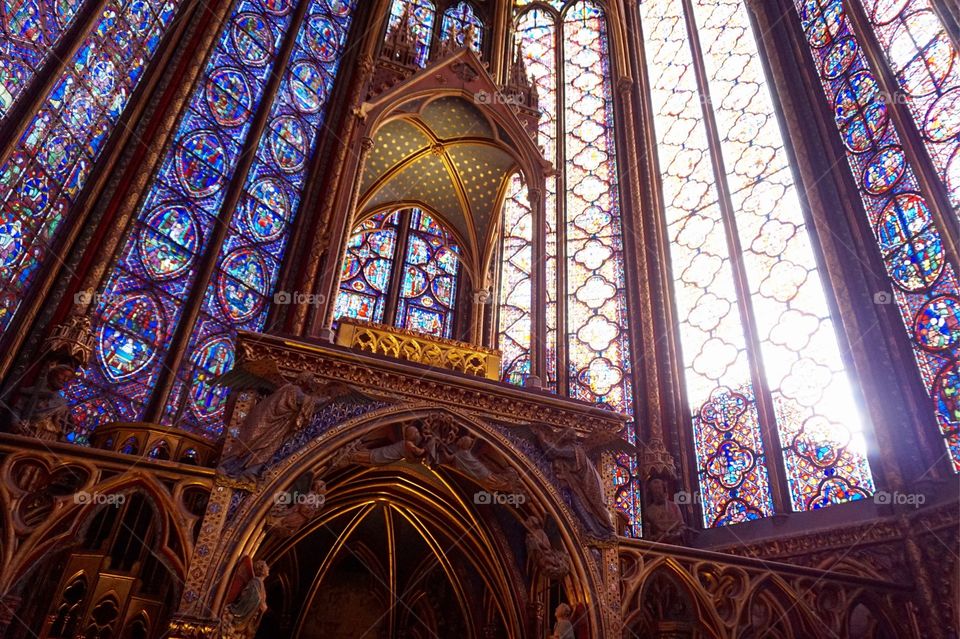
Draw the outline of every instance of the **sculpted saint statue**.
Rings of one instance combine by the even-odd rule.
[[[571,621],[572,611],[569,605],[565,603],[560,603],[555,610],[555,615],[556,623],[552,634],[549,639],[576,639],[573,625]]]
[[[562,579],[570,570],[568,557],[563,551],[554,549],[543,527],[543,521],[536,515],[531,515],[524,523],[527,530],[526,545],[528,553],[544,575],[551,579]]]
[[[242,564],[238,569],[231,586],[221,623],[221,639],[253,639],[263,614],[267,610],[265,580],[269,573],[268,565],[262,559],[253,565],[252,572],[247,564]]]
[[[679,506],[667,497],[667,483],[663,480],[656,477],[648,481],[647,502],[644,506],[643,513],[645,522],[644,537],[656,541],[667,543],[684,544],[687,529]]]
[[[220,465],[222,471],[233,477],[253,478],[260,475],[266,463],[270,461],[279,448],[291,435],[305,426],[313,416],[319,405],[335,396],[334,385],[328,384],[320,385],[312,374],[302,373],[293,382],[285,383],[258,403],[242,421],[237,438],[229,441]]]
[[[451,446],[447,446],[442,449],[440,455],[440,463],[454,468],[469,477],[488,490],[520,492],[519,478],[515,470],[510,468],[497,473],[477,457],[473,450],[477,440],[472,435],[464,433],[459,436]]]
[[[403,437],[397,442],[373,449],[359,449],[351,452],[343,459],[347,463],[356,463],[364,465],[381,466],[404,460],[414,463],[424,457],[426,451],[420,446],[423,439],[418,428],[413,425],[406,425],[403,430]]]
[[[558,479],[570,490],[574,508],[580,516],[591,534],[600,538],[608,538],[614,534],[614,527],[606,504],[601,477],[594,464],[589,458],[583,445],[578,441],[576,432],[570,428],[556,430],[543,425],[533,425],[532,430],[545,453],[552,462],[554,471]]]
[[[56,365],[49,369],[34,386],[22,388],[18,399],[13,408],[13,429],[16,433],[33,436],[39,439],[50,441],[62,440],[70,422],[69,407],[67,401],[60,393],[75,375],[74,369],[64,365]]]

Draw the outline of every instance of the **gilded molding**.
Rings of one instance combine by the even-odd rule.
[[[499,379],[501,360],[500,352],[463,342],[429,336],[416,332],[375,323],[362,322],[347,318],[341,318],[336,336],[337,345],[404,360],[495,380]]]

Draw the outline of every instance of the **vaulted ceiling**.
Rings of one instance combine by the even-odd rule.
[[[462,97],[446,95],[432,100],[418,100],[406,106],[405,111],[388,120],[377,129],[361,183],[359,209],[364,216],[397,204],[422,207],[439,215],[469,246],[482,247],[496,221],[494,212],[499,210],[507,183],[517,166],[515,160],[503,147],[509,148],[510,140],[502,130],[492,125],[477,107]]]

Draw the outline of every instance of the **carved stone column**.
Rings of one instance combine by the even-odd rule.
[[[353,174],[353,185],[347,205],[346,215],[342,216],[343,224],[337,229],[340,235],[339,240],[331,243],[331,248],[336,248],[336,253],[328,255],[327,264],[320,290],[326,297],[325,304],[324,316],[319,333],[320,338],[332,343],[334,337],[332,327],[335,309],[337,293],[343,261],[344,252],[356,219],[356,209],[360,193],[362,178],[366,160],[374,145],[374,140],[370,137],[364,137],[360,142],[360,149]],[[358,113],[356,117],[363,117]]]
[[[299,281],[299,290],[308,290],[326,295],[318,286],[317,277],[324,255],[330,260],[329,251],[331,244],[336,245],[337,240],[329,232],[338,189],[345,177],[344,167],[348,164],[347,159],[355,129],[359,121],[359,108],[369,80],[376,66],[371,54],[361,56],[350,95],[347,110],[343,120],[345,126],[340,143],[336,146],[336,154],[330,165],[332,172],[326,182],[326,191],[320,207],[318,222],[319,231],[310,246],[309,253]],[[303,335],[306,331],[310,308],[309,304],[298,304],[294,309],[292,323],[292,332],[297,335]],[[336,300],[324,299],[320,305],[334,304]]]
[[[190,559],[178,609],[173,616],[174,621],[183,621],[182,628],[174,629],[174,622],[171,622],[171,631],[184,632],[200,632],[211,624],[217,625],[214,611],[210,608],[216,587],[216,573],[217,566],[212,563],[212,559],[219,556],[219,544],[235,489],[230,487],[230,482],[218,476],[215,487],[210,496],[194,551]],[[188,639],[202,639],[214,635],[193,634],[171,635]]]
[[[547,334],[547,310],[548,304],[546,266],[547,259],[546,242],[548,227],[546,220],[545,190],[538,185],[528,187],[528,200],[531,210],[532,232],[533,233],[531,287],[531,320],[532,326],[530,346],[530,373],[525,382],[527,386],[534,388],[542,388],[544,380],[548,377],[546,368]]]

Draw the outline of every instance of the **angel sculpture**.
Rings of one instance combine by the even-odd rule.
[[[227,596],[227,601],[221,621],[221,639],[252,639],[255,635],[263,614],[267,611],[265,580],[269,573],[268,565],[262,559],[252,564],[250,557],[244,557],[234,575]]]
[[[601,476],[578,437],[576,431],[571,428],[555,429],[547,425],[532,424],[531,431],[550,460],[558,480],[570,490],[574,509],[580,517],[590,534],[601,539],[605,539],[614,535],[614,528],[605,499]],[[629,444],[618,439],[594,447],[594,452],[604,449],[619,448],[632,448]]]
[[[401,461],[415,462],[421,460],[427,452],[421,446],[423,438],[418,428],[412,424],[404,427],[401,439],[394,443],[372,449],[360,448],[346,451],[334,465],[335,467],[346,463],[354,463],[371,466],[382,466]]]
[[[289,537],[301,528],[318,514],[325,504],[326,496],[326,484],[320,477],[321,472],[313,473],[308,471],[299,477],[287,492],[277,495],[276,503],[267,515],[266,525],[268,529],[275,531],[284,537]]]
[[[254,362],[220,377],[216,383],[221,386],[229,386],[234,390],[247,390],[272,391],[252,408],[240,424],[238,436],[228,439],[219,468],[224,473],[234,478],[253,479],[259,476],[276,453],[287,439],[307,425],[320,406],[350,392],[346,387],[339,383],[321,382],[311,373],[301,373],[291,382],[286,382],[274,364]]]
[[[568,557],[562,550],[557,550],[553,548],[543,526],[543,521],[538,515],[531,515],[525,520],[524,524],[527,530],[526,540],[526,547],[529,555],[543,574],[550,579],[559,580],[568,574],[570,569]]]
[[[502,472],[495,472],[476,456],[473,449],[477,439],[468,434],[462,434],[457,438],[452,447],[446,447],[440,453],[440,463],[452,467],[474,480],[486,489],[496,491],[517,491],[519,484],[519,478],[515,470],[509,468]]]

